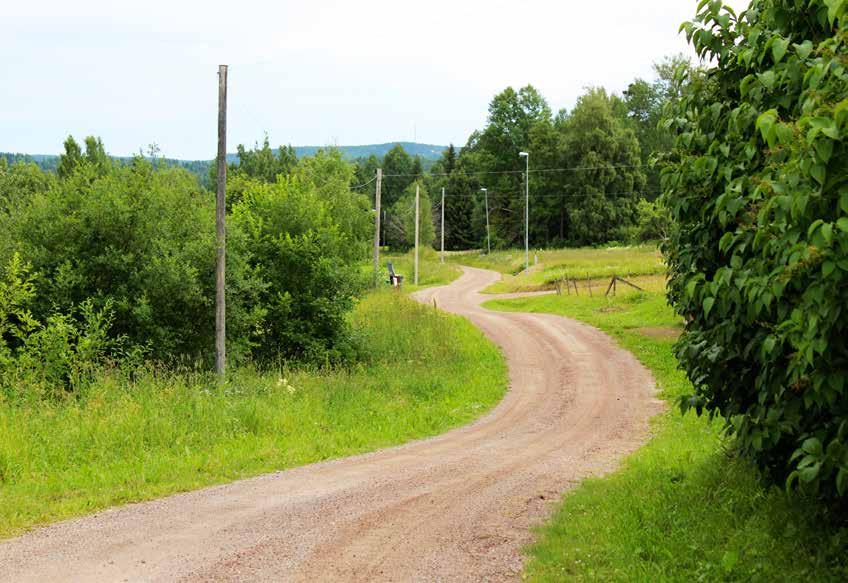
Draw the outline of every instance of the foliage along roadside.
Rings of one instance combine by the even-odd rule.
[[[147,499],[322,460],[356,454],[443,432],[478,417],[499,401],[507,387],[507,369],[500,351],[466,320],[421,305],[390,289],[368,295],[352,314],[352,332],[367,349],[354,367],[326,369],[303,368],[263,372],[247,366],[234,371],[226,386],[220,389],[208,373],[148,368],[130,371],[107,369],[74,396],[60,400],[9,401],[0,397],[0,536],[10,536],[31,526],[91,512],[117,504]]]
[[[848,561],[844,552],[848,539],[848,530],[822,520],[821,509],[815,501],[788,496],[781,488],[764,486],[755,467],[726,449],[720,423],[693,416],[682,416],[672,408],[653,419],[651,441],[624,460],[620,469],[604,477],[588,479],[566,494],[552,518],[537,530],[537,541],[528,548],[524,579],[531,581],[691,581],[695,580],[844,581],[848,575]],[[665,401],[673,402],[692,389],[683,372],[679,370],[673,349],[676,334],[682,330],[682,322],[667,305],[662,293],[620,292],[617,297],[551,296],[486,302],[485,307],[512,311],[552,313],[581,320],[610,334],[652,371]]]
[[[112,163],[95,139],[83,155],[72,148],[62,159],[62,176],[57,178],[21,164],[0,172],[0,279],[7,295],[0,303],[0,384],[4,390],[17,393],[75,390],[74,367],[83,341],[89,352],[118,361],[134,354],[135,360],[152,359],[169,365],[195,363],[201,368],[210,358],[214,326],[214,198],[184,170],[157,166],[139,157],[126,166]],[[234,362],[299,359],[314,362],[338,362],[355,356],[346,317],[365,284],[358,267],[368,252],[372,218],[366,197],[349,189],[354,169],[331,150],[300,161],[291,174],[269,183],[243,174],[234,176],[228,231],[228,348]],[[99,328],[95,330],[86,314],[97,315]]]
[[[680,406],[724,418],[738,448],[779,482],[833,500],[848,497],[848,201],[848,153],[844,139],[848,132],[848,81],[846,31],[848,4],[843,0],[756,0],[739,16],[716,0],[699,2],[697,19],[682,26],[698,54],[716,64],[704,74],[691,78],[685,97],[667,108],[665,125],[675,133],[675,145],[663,168],[664,200],[673,217],[671,235],[664,248],[669,268],[669,297],[688,324],[676,351],[695,389]]]

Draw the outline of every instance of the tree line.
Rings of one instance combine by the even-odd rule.
[[[547,102],[532,85],[519,89],[507,88],[491,100],[486,127],[473,133],[463,148],[449,147],[427,173],[422,170],[420,158],[410,156],[398,145],[381,159],[375,156],[357,161],[356,176],[361,185],[372,180],[378,167],[383,169],[382,203],[386,211],[384,242],[392,247],[407,247],[412,243],[409,215],[416,185],[420,188],[425,207],[433,210],[423,227],[426,233],[440,230],[440,192],[445,188],[445,243],[450,251],[486,247],[486,225],[484,188],[488,190],[489,218],[493,246],[502,248],[524,244],[525,162],[517,156],[520,151],[530,151],[530,245],[537,247],[602,244],[607,242],[658,239],[665,227],[664,212],[654,203],[660,191],[658,170],[651,166],[652,159],[671,148],[672,132],[658,125],[665,105],[679,99],[686,77],[676,76],[675,71],[693,69],[684,57],[677,56],[657,63],[655,80],[635,79],[621,97],[596,87],[586,90],[571,111],[561,110],[554,114]],[[424,235],[426,245],[433,237]]]

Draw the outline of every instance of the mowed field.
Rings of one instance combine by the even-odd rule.
[[[653,245],[623,247],[583,248],[530,251],[530,272],[524,272],[525,254],[519,250],[497,251],[489,255],[474,252],[452,253],[447,256],[447,262],[494,270],[503,273],[503,279],[487,289],[486,293],[504,293],[551,290],[565,277],[577,280],[579,285],[585,284],[587,280],[608,280],[613,275],[628,278],[641,275],[662,275],[665,270],[659,250]],[[593,281],[594,286],[600,285],[599,281]]]

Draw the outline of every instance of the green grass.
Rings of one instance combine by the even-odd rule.
[[[91,512],[117,504],[143,500],[303,464],[360,453],[435,434],[468,422],[492,407],[502,397],[507,385],[507,370],[500,351],[467,321],[417,304],[404,295],[386,289],[363,300],[353,315],[355,330],[372,355],[353,369],[330,372],[284,371],[264,374],[248,369],[237,370],[222,390],[206,375],[148,372],[131,382],[118,372],[105,375],[81,396],[61,403],[0,401],[0,536],[11,536],[31,526]]]
[[[573,278],[584,279],[608,278],[614,274],[624,277],[628,276],[661,274],[665,272],[660,253],[655,246],[642,246],[598,248],[573,248],[535,251],[531,250],[530,258],[531,268],[529,273],[523,273],[525,258],[524,252],[519,250],[498,251],[488,255],[477,252],[455,253],[448,256],[449,262],[499,271],[504,274],[504,278],[484,291],[491,293],[500,293],[549,290],[554,288],[555,281],[566,275]],[[534,265],[534,255],[538,257],[539,263]]]
[[[403,254],[397,253],[381,253],[380,259],[381,267],[381,281],[388,281],[387,262],[392,261],[396,273],[404,275],[404,290],[411,291],[432,286],[448,284],[458,278],[462,272],[458,265],[448,261],[441,263],[439,253],[429,247],[420,249],[419,262],[419,286],[414,286],[414,250]],[[373,266],[369,264],[369,269],[373,270]]]
[[[718,420],[711,423],[692,414],[681,416],[672,401],[692,389],[672,354],[673,334],[682,325],[667,305],[660,290],[646,293],[619,290],[619,296],[610,300],[597,296],[548,296],[486,303],[490,307],[505,310],[554,313],[578,319],[604,330],[639,358],[653,373],[670,408],[652,422],[653,439],[624,461],[619,470],[605,477],[589,479],[564,496],[562,504],[548,523],[538,529],[536,542],[527,549],[526,579],[532,581],[835,581],[848,579],[848,532],[824,525],[813,503],[788,497],[781,489],[765,487],[754,469],[730,454]]]

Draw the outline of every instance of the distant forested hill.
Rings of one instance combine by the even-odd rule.
[[[337,146],[346,159],[354,160],[368,157],[373,154],[381,159],[395,144],[400,144],[411,157],[420,156],[426,167],[430,165],[425,162],[432,162],[438,159],[447,146],[443,146],[410,142],[388,142],[380,144],[349,146]],[[58,155],[28,154],[0,152],[0,157],[5,157],[10,164],[19,161],[28,161],[36,163],[43,169],[55,171],[58,164]],[[170,165],[181,166],[200,175],[205,175],[211,162],[210,160],[196,160],[164,159]],[[300,146],[294,148],[298,158],[313,155],[320,149],[327,146]],[[238,159],[236,154],[230,153],[227,161],[237,163]],[[131,157],[113,157],[118,160],[129,161]]]

